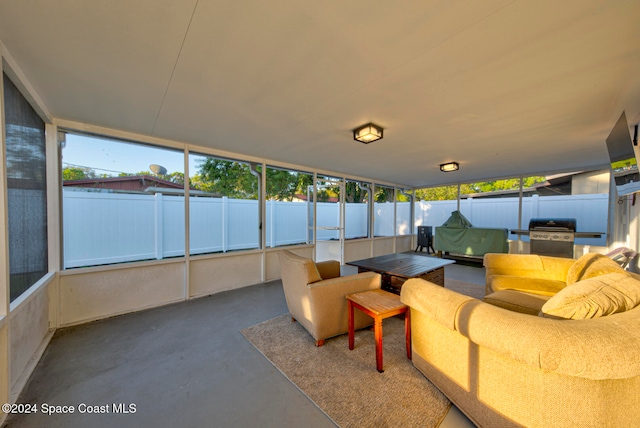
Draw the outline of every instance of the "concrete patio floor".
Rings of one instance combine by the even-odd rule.
[[[17,402],[52,406],[47,410],[62,411],[69,409],[54,406],[74,406],[75,413],[10,415],[3,426],[10,427],[112,427],[116,426],[161,427],[177,426],[262,427],[334,427],[333,422],[261,355],[241,334],[239,330],[288,312],[280,281],[273,281],[211,296],[59,330],[55,335],[35,371]],[[452,264],[446,268],[445,277],[484,284],[484,269]],[[445,428],[474,426],[454,407],[441,426]],[[80,413],[80,403],[92,406],[87,409],[98,411],[108,408],[111,413]],[[130,413],[113,414],[113,404],[119,405]],[[353,273],[346,266],[345,273]]]

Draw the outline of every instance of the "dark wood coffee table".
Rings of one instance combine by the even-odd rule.
[[[455,261],[430,256],[420,255],[409,253],[395,253],[346,263],[346,264],[358,267],[358,272],[372,271],[382,274],[382,289],[399,294],[403,283],[408,279],[413,278],[421,278],[444,287],[444,266],[455,263]]]

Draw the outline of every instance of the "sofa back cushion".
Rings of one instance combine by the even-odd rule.
[[[604,255],[596,253],[589,253],[582,256],[577,260],[573,264],[568,270],[566,282],[568,286],[582,280],[588,279],[610,273],[620,273],[630,275],[620,267],[621,266],[608,257]]]
[[[549,299],[542,307],[540,315],[551,318],[578,319],[586,319],[595,318],[629,310],[640,304],[640,282],[625,273],[610,273],[587,279],[578,282],[565,288]]]

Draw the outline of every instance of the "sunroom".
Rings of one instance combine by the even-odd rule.
[[[618,195],[605,140],[624,112],[631,150],[637,150],[637,125],[640,121],[640,7],[633,2],[532,3],[497,1],[481,4],[428,2],[418,5],[379,3],[317,4],[191,1],[171,2],[112,2],[91,4],[72,2],[3,2],[0,6],[0,53],[2,57],[2,161],[0,261],[5,273],[0,279],[0,402],[15,403],[57,330],[125,314],[270,283],[280,278],[278,252],[285,248],[318,261],[333,259],[344,263],[373,256],[415,251],[418,226],[440,226],[453,210],[462,212],[476,226],[523,230],[532,217],[577,217],[579,231],[599,232],[599,237],[576,239],[574,254],[605,253],[619,247],[640,248],[639,212],[634,194]],[[509,253],[529,253],[527,237],[509,233]],[[382,139],[358,142],[360,127],[373,123]]]

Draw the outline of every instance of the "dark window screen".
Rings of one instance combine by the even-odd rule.
[[[46,274],[48,270],[47,240],[45,127],[44,123],[10,79],[3,72],[6,144],[6,165],[7,169],[10,279],[10,301],[14,300]]]

